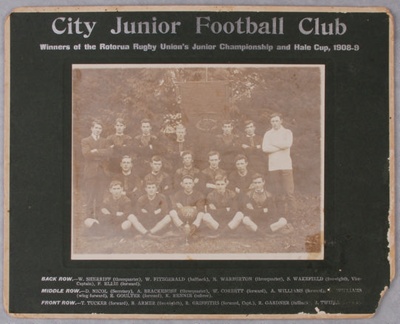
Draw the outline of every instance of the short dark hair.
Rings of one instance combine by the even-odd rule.
[[[223,120],[222,122],[222,126],[223,125],[229,124],[233,126],[233,121],[231,120]]]
[[[121,161],[125,159],[130,159],[131,161],[132,162],[133,162],[133,158],[132,157],[128,155],[125,155],[121,157]]]
[[[151,159],[151,162],[162,162],[162,158],[158,155],[154,155]]]
[[[283,118],[281,113],[273,113],[270,115],[270,119],[274,118],[275,117],[279,117],[282,121]]]
[[[251,124],[255,125],[254,124],[254,121],[252,120],[246,120],[244,123],[244,125],[245,127]]]
[[[158,184],[153,180],[149,179],[145,181],[145,187],[149,185],[156,185],[157,188]]]
[[[265,181],[264,176],[259,173],[255,173],[254,175],[253,173],[252,180],[253,181],[260,178],[264,181]]]
[[[97,124],[103,127],[103,122],[102,124],[101,120],[97,119],[93,119],[91,123],[91,127],[93,127]]]
[[[150,119],[145,118],[147,119],[143,119],[140,121],[140,125],[142,125],[144,123],[149,123],[151,126],[151,122]]]
[[[194,177],[193,176],[189,174],[186,174],[182,176],[181,181],[183,182],[184,179],[190,179],[194,181]]]
[[[114,186],[118,185],[122,187],[123,187],[122,184],[122,182],[117,180],[114,180],[110,182],[109,189],[110,189]]]
[[[189,150],[186,150],[182,152],[181,155],[182,159],[185,155],[191,155],[193,158],[193,152]]]
[[[215,155],[218,155],[219,159],[220,157],[220,153],[217,151],[211,151],[209,152],[208,153],[208,157]]]
[[[234,160],[235,164],[238,160],[244,159],[247,163],[248,159],[244,154],[239,154],[237,155],[236,156]]]
[[[227,182],[227,177],[225,175],[221,174],[217,174],[214,178],[214,182],[221,181]]]
[[[175,130],[179,129],[183,129],[186,130],[186,127],[182,124],[178,124],[177,126],[176,124]]]
[[[126,126],[126,125],[123,118],[117,118],[115,121],[115,125],[119,123],[120,123]]]

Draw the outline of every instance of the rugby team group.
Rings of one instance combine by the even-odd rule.
[[[283,120],[281,114],[275,113],[270,116],[270,129],[266,131],[263,137],[255,132],[256,127],[254,121],[248,120],[243,122],[244,133],[238,135],[231,120],[221,122],[221,133],[216,135],[209,148],[198,150],[199,140],[188,139],[187,128],[182,124],[175,125],[173,134],[168,136],[157,136],[153,134],[151,120],[143,119],[140,123],[140,134],[134,137],[125,134],[126,124],[120,117],[114,122],[115,133],[102,138],[103,124],[98,120],[94,120],[91,125],[91,134],[80,142],[84,161],[83,175],[84,191],[84,231],[90,235],[114,235],[118,232],[124,237],[158,238],[173,232],[177,235],[182,231],[191,236],[202,228],[209,238],[217,238],[228,235],[241,226],[260,238],[267,236],[273,232],[290,231],[290,220],[295,215],[296,207],[290,149],[293,142],[292,132],[283,126]]]

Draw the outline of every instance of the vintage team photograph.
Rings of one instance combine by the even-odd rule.
[[[72,109],[71,258],[78,260],[146,259],[211,260],[243,260],[324,259],[324,147],[325,65],[279,65],[205,64],[201,65],[133,64],[73,64],[72,69]]]

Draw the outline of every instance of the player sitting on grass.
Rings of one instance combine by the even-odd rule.
[[[265,188],[265,181],[262,175],[257,173],[253,175],[252,189],[247,192],[242,201],[242,205],[241,209],[244,215],[242,219],[237,218],[238,225],[241,223],[249,230],[260,236],[267,234],[268,235],[279,230],[279,233],[285,234],[286,233],[290,233],[292,227],[287,222],[285,218],[276,219],[276,214],[273,210],[272,196]]]
[[[226,176],[218,175],[215,178],[215,189],[207,195],[206,202],[207,213],[203,217],[204,223],[212,230],[216,231],[216,235],[209,237],[213,238],[217,237],[227,232],[234,230],[238,225],[234,226],[234,220],[241,217],[243,218],[243,214],[238,210],[238,201],[237,196],[234,191],[227,189],[228,182]]]
[[[181,186],[183,188],[171,196],[171,200],[172,210],[170,211],[170,215],[174,223],[178,227],[182,227],[185,222],[191,223],[190,234],[193,234],[200,225],[202,219],[204,215],[204,209],[205,199],[203,195],[198,191],[193,190],[195,183],[194,178],[190,175],[185,175],[182,177]]]
[[[171,218],[168,213],[168,204],[165,196],[157,192],[158,188],[156,182],[147,181],[145,184],[145,188],[146,194],[141,196],[138,200],[135,206],[135,213],[128,215],[128,221],[123,224],[124,229],[129,229],[131,225],[143,235],[147,235],[150,237],[154,237],[156,233],[164,229],[167,225],[171,223]]]
[[[121,230],[121,225],[126,219],[129,214],[131,206],[131,200],[123,194],[123,187],[120,181],[112,180],[109,186],[109,194],[105,196],[105,197],[101,205],[100,211],[101,211],[97,219],[87,218],[84,223],[87,228],[91,228],[96,231],[100,234],[107,234],[111,235]]]

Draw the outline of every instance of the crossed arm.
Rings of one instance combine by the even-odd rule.
[[[279,138],[280,139],[276,139],[272,140],[267,134],[264,137],[262,145],[262,150],[267,153],[273,153],[278,151],[287,149],[291,147],[293,142],[293,137],[292,132],[288,131],[283,134],[285,135]]]

